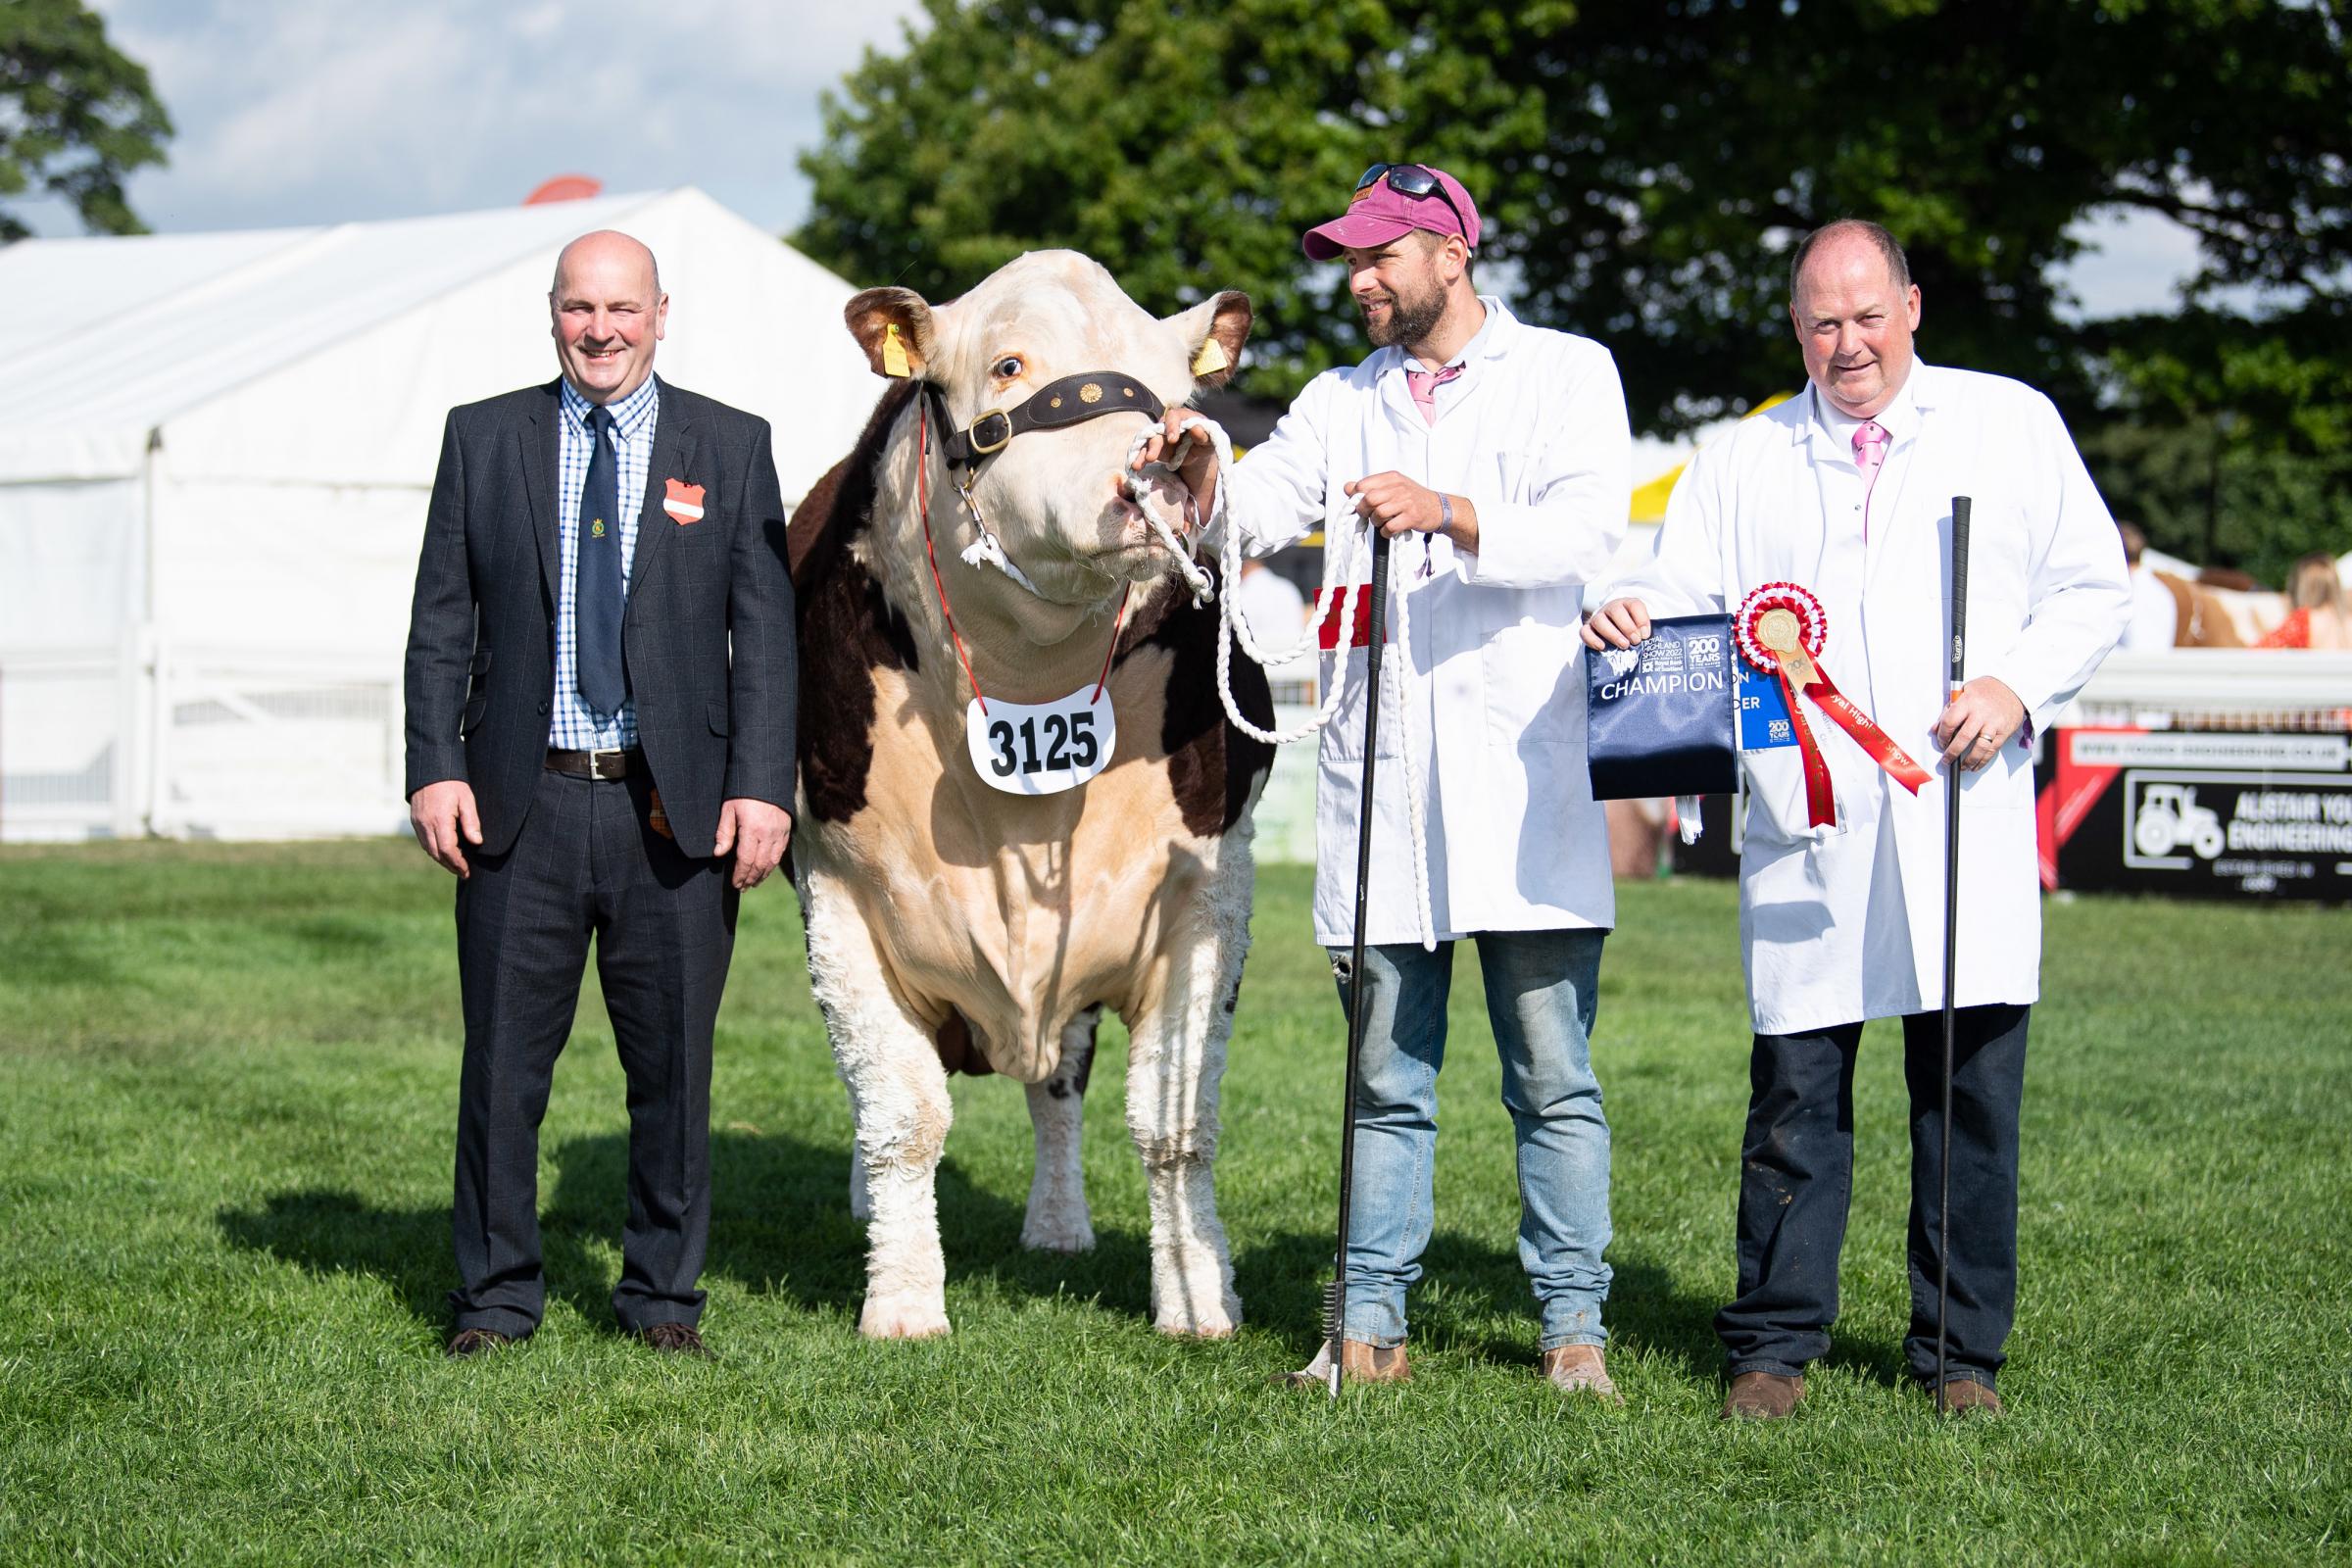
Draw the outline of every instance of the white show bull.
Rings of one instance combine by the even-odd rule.
[[[1149,1179],[1152,1315],[1163,1332],[1229,1335],[1242,1315],[1212,1190],[1219,1084],[1248,937],[1252,869],[1250,811],[1272,753],[1229,726],[1216,692],[1217,611],[1195,603],[1144,507],[1183,530],[1182,492],[1163,480],[1130,501],[1122,473],[1151,404],[1178,405],[1231,373],[1251,321],[1247,297],[1227,292],[1163,321],[1132,304],[1102,268],[1074,252],[1024,255],[956,302],[933,307],[906,289],[871,289],[850,302],[847,318],[878,372],[895,378],[858,449],[814,490],[789,528],[803,650],[795,873],[806,916],[810,973],[857,1123],[852,1199],[869,1217],[868,1286],[860,1329],[884,1339],[948,1333],[934,1180],[951,1120],[950,1071],[998,1071],[1026,1085],[1038,1150],[1023,1245],[1075,1251],[1094,1244],[1079,1156],[1079,1113],[1101,1009],[1117,1011],[1132,1034],[1126,1118]],[[1073,717],[1100,683],[1116,730],[1099,773],[1058,793],[1006,793],[1002,778],[1019,765],[1008,705],[1064,704],[1060,741],[1102,733],[1100,709]],[[1262,723],[1272,712],[1261,673],[1236,661],[1238,699]],[[996,741],[966,743],[975,686],[1006,723]],[[1058,760],[1082,772],[1097,759],[1075,743]]]

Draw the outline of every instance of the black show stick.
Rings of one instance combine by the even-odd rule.
[[[1937,1295],[1936,1359],[1936,1406],[1939,1416],[1946,1412],[1947,1326],[1949,1272],[1949,1215],[1952,1087],[1954,1060],[1960,815],[1963,768],[1960,760],[1946,762],[1944,932],[1941,1025],[1942,1031]],[[1959,495],[1952,500],[1950,692],[1955,701],[1964,687],[1965,632],[1971,498]]]
[[[1347,1254],[1351,1207],[1353,1136],[1356,1126],[1356,1093],[1364,1020],[1364,965],[1366,915],[1373,836],[1374,782],[1381,699],[1381,669],[1388,603],[1390,540],[1375,524],[1369,599],[1364,734],[1353,931],[1348,993],[1348,1020],[1335,1275],[1327,1291],[1326,1327],[1331,1359],[1328,1377],[1331,1398],[1338,1399],[1343,1383],[1344,1318],[1347,1294]]]

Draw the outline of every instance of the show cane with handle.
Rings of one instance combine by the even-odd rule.
[[[1332,1399],[1338,1399],[1343,1383],[1347,1260],[1351,1208],[1353,1136],[1356,1125],[1356,1090],[1365,1018],[1364,956],[1368,891],[1373,836],[1374,784],[1381,701],[1381,670],[1386,632],[1391,540],[1375,524],[1368,615],[1364,734],[1352,942],[1348,988],[1348,1015],[1335,1273],[1327,1292],[1325,1324],[1330,1354],[1328,1385]]]
[[[1952,1093],[1954,1062],[1959,841],[1963,760],[1949,760],[1946,764],[1944,931],[1941,1026],[1942,1030],[1937,1279],[1936,1357],[1936,1406],[1939,1416],[1947,1411],[1947,1324],[1949,1285],[1949,1214]],[[1964,687],[1968,558],[1972,499],[1960,495],[1952,500],[1951,583],[1949,695],[1956,702]]]

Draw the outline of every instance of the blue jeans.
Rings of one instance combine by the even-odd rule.
[[[1602,1255],[1611,1236],[1608,1202],[1609,1134],[1588,1048],[1604,932],[1595,929],[1483,933],[1476,936],[1492,1027],[1502,1068],[1502,1101],[1513,1117],[1522,1213],[1518,1250],[1541,1309],[1543,1348],[1605,1342],[1601,1309],[1612,1274]],[[1405,1298],[1432,1234],[1437,1079],[1444,1057],[1453,943],[1441,943],[1433,953],[1411,944],[1366,948],[1366,1019],[1356,1099],[1345,1336],[1380,1347],[1402,1346],[1406,1337]],[[1333,950],[1342,1004],[1348,1004],[1348,954]]]

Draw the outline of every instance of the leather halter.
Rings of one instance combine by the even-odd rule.
[[[943,391],[935,384],[926,384],[926,394],[936,403],[942,435],[940,453],[951,469],[976,469],[986,459],[1003,450],[1015,435],[1037,430],[1063,428],[1105,415],[1137,411],[1156,423],[1164,416],[1164,405],[1141,379],[1118,372],[1097,370],[1066,375],[1046,384],[1011,410],[991,409],[962,428],[954,426]],[[968,496],[970,478],[961,482]]]

